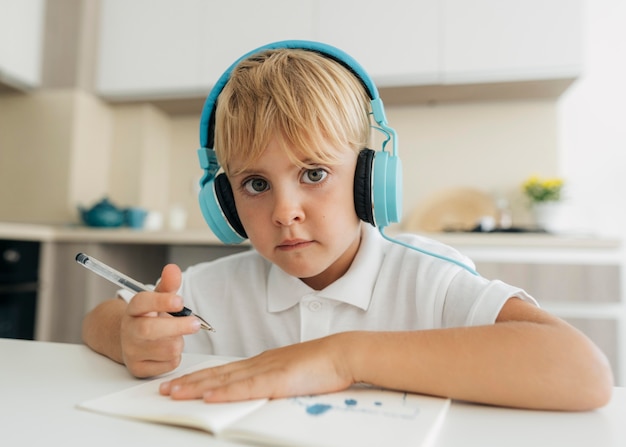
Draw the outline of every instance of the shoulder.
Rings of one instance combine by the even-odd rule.
[[[402,234],[393,238],[394,242],[384,240],[385,260],[381,276],[386,278],[385,285],[408,295],[414,296],[421,309],[430,319],[435,327],[452,327],[494,323],[505,301],[515,296],[531,303],[537,302],[522,289],[505,283],[501,281],[484,278],[477,273],[473,261],[454,248],[433,239],[414,234]]]

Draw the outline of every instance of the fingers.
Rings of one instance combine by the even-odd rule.
[[[173,264],[167,264],[162,270],[161,277],[155,289],[156,291],[163,292],[176,293],[180,287],[182,279],[182,274],[180,269],[177,265]]]
[[[149,377],[173,370],[180,363],[184,344],[183,335],[200,331],[200,321],[194,317],[174,317],[167,315],[163,317],[132,317],[127,315],[122,319],[121,336],[123,361],[131,373],[138,377]]]
[[[174,338],[128,345],[124,351],[124,362],[131,373],[137,377],[152,377],[175,369],[180,363],[182,359],[183,341],[182,337],[172,337]]]
[[[253,366],[247,366],[251,361],[241,361],[195,372],[161,384],[160,393],[164,395],[168,395],[174,399],[185,399],[208,398],[212,396],[221,401],[245,400],[262,397],[260,389],[266,394],[268,388],[261,383],[262,372]]]
[[[169,264],[163,268],[161,277],[153,293],[142,292],[134,296],[129,305],[128,312],[131,316],[155,316],[159,313],[167,313],[174,314],[179,312],[184,309],[183,299],[175,294],[180,288],[182,278],[182,274],[180,269],[177,265]]]
[[[200,330],[200,322],[195,316],[183,317],[172,317],[166,313],[180,311],[184,305],[181,297],[175,295],[151,292],[141,292],[131,300],[126,309],[126,316],[133,318],[125,323],[130,330],[129,336],[149,340],[180,335],[186,335],[194,333]]]
[[[179,296],[172,293],[144,292],[140,292],[131,299],[127,308],[127,313],[132,316],[140,316],[148,314],[156,315],[156,313],[176,312],[181,310],[183,306],[183,299]]]

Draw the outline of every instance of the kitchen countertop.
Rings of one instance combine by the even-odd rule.
[[[94,228],[77,225],[54,225],[0,222],[0,239],[49,241],[58,242],[80,242],[141,244],[192,245],[223,245],[209,229],[190,229],[179,231],[166,230],[152,231],[137,230],[123,227],[119,228]],[[488,247],[499,247],[503,246],[520,247],[614,249],[620,248],[622,244],[620,239],[577,234],[517,233],[423,233],[423,235],[455,247],[479,246]],[[389,230],[388,233],[391,237],[399,231]]]
[[[537,247],[560,247],[583,248],[617,248],[621,246],[621,239],[595,236],[590,234],[573,234],[528,233],[503,233],[455,232],[445,233],[423,233],[423,235],[435,239],[452,246],[464,246],[477,245],[493,247],[502,246],[526,247],[530,248]]]
[[[54,225],[0,222],[0,239],[31,240],[62,242],[97,242],[151,244],[176,244],[223,245],[209,229],[191,229],[180,231],[163,230],[153,231],[136,230],[127,227],[109,228],[97,228],[78,225]]]

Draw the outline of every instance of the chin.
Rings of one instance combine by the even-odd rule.
[[[306,280],[313,279],[323,274],[326,269],[314,268],[310,266],[297,266],[293,262],[285,264],[277,263],[275,264],[278,266],[289,275],[296,277],[306,282]]]
[[[288,269],[281,267],[284,271],[290,275],[298,278],[304,281],[315,278],[323,273],[323,269],[322,271],[307,269],[292,268]]]

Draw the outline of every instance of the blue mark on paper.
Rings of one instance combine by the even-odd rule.
[[[317,403],[319,404],[315,404],[307,406],[306,409],[307,413],[311,415],[320,415],[326,412],[332,408],[332,406],[327,404],[321,404]]]
[[[356,389],[353,396],[337,398],[334,394],[324,395],[316,395],[291,398],[291,402],[298,406],[303,407],[307,415],[318,417],[339,411],[340,412],[353,412],[381,416],[389,418],[410,419],[414,419],[420,411],[419,406],[415,403],[406,401],[408,397],[407,393],[395,393],[386,395],[381,399],[380,393],[376,394],[375,390]]]

